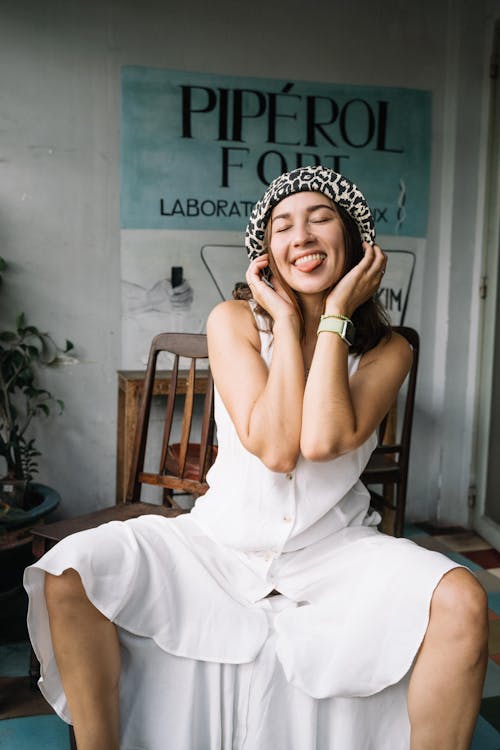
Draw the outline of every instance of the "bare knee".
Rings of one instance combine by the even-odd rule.
[[[445,575],[437,586],[432,599],[431,607],[430,626],[436,626],[447,633],[449,637],[470,645],[482,652],[486,650],[488,635],[487,596],[482,586],[470,572],[462,568],[456,568]]]

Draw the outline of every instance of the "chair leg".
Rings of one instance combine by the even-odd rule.
[[[40,665],[34,651],[32,646],[30,646],[30,661],[29,676],[30,688],[33,690],[38,690],[38,681],[40,677]]]
[[[173,492],[171,489],[165,488],[163,489],[163,493],[162,502],[163,506],[170,508],[174,507],[172,500],[173,496]]]
[[[396,501],[395,524],[395,530],[394,532],[396,537],[402,537],[404,533],[405,510],[406,498],[406,488],[401,482],[397,488]]]
[[[70,750],[77,750],[76,740],[75,737],[73,727],[72,725],[69,725],[69,734]]]
[[[185,512],[185,510],[174,498],[174,491],[170,489],[166,488],[163,491],[163,505],[168,508],[179,510]],[[180,492],[175,496],[188,494]]]
[[[386,534],[394,536],[395,534],[396,520],[396,513],[394,509],[394,484],[388,484],[383,486],[383,496],[384,500],[382,516],[381,531]]]

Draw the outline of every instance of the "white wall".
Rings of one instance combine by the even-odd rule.
[[[419,3],[390,0],[375,4],[366,0],[321,2],[304,0],[191,2],[121,2],[109,0],[0,0],[0,254],[12,263],[0,300],[2,318],[23,308],[33,322],[52,332],[57,340],[73,339],[81,363],[45,374],[47,385],[68,404],[64,415],[44,424],[40,432],[44,454],[40,479],[54,485],[63,495],[62,513],[69,516],[114,502],[116,431],[116,370],[120,367],[119,78],[121,64],[138,64],[216,73],[429,89],[433,92],[433,148],[431,202],[425,271],[421,334],[423,339],[408,515],[420,518],[437,516],[452,522],[466,522],[472,416],[470,409],[474,331],[467,331],[471,306],[478,306],[475,271],[480,248],[474,240],[480,216],[474,195],[483,188],[478,178],[485,139],[481,124],[487,56],[485,52],[495,15],[500,18],[500,1],[423,0]]]

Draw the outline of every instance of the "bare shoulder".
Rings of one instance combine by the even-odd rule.
[[[384,365],[397,367],[402,373],[406,374],[410,369],[413,359],[413,350],[406,338],[396,332],[392,332],[389,338],[385,338],[375,347],[363,355],[360,361],[360,368],[379,363]]]
[[[252,344],[259,346],[259,337],[257,328],[254,317],[248,302],[244,300],[227,300],[220,303],[213,308],[210,313],[207,320],[207,332],[209,343],[223,339],[236,337],[249,339]]]
[[[252,405],[264,388],[268,376],[267,368],[260,353],[260,338],[253,313],[247,301],[233,300],[220,303],[210,313],[207,325],[208,348],[210,365],[216,387],[237,430],[241,431],[247,423],[247,418]]]
[[[207,327],[217,327],[222,324],[227,324],[240,323],[247,318],[249,319],[253,318],[248,302],[244,300],[226,300],[216,305],[211,311],[208,317],[207,323]]]

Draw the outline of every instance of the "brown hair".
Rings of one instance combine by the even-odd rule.
[[[355,339],[350,351],[355,354],[362,354],[372,349],[384,338],[390,338],[391,332],[391,327],[385,311],[376,297],[372,297],[357,308],[353,314],[352,319],[355,329]],[[357,224],[347,211],[332,201],[340,218],[343,230],[345,250],[345,264],[343,272],[343,276],[362,260],[363,256],[362,242]],[[301,337],[305,335],[304,317],[300,298],[297,294],[284,280],[276,267],[270,247],[270,239],[271,219],[267,224],[264,242],[264,251],[269,253],[269,265],[271,273],[278,278],[297,311],[301,325]],[[247,284],[239,282],[235,286],[233,293],[233,299],[247,300],[252,299],[252,293]],[[257,311],[269,319],[272,331],[272,319],[266,311],[258,306]],[[324,292],[324,301],[333,287],[331,287]]]

